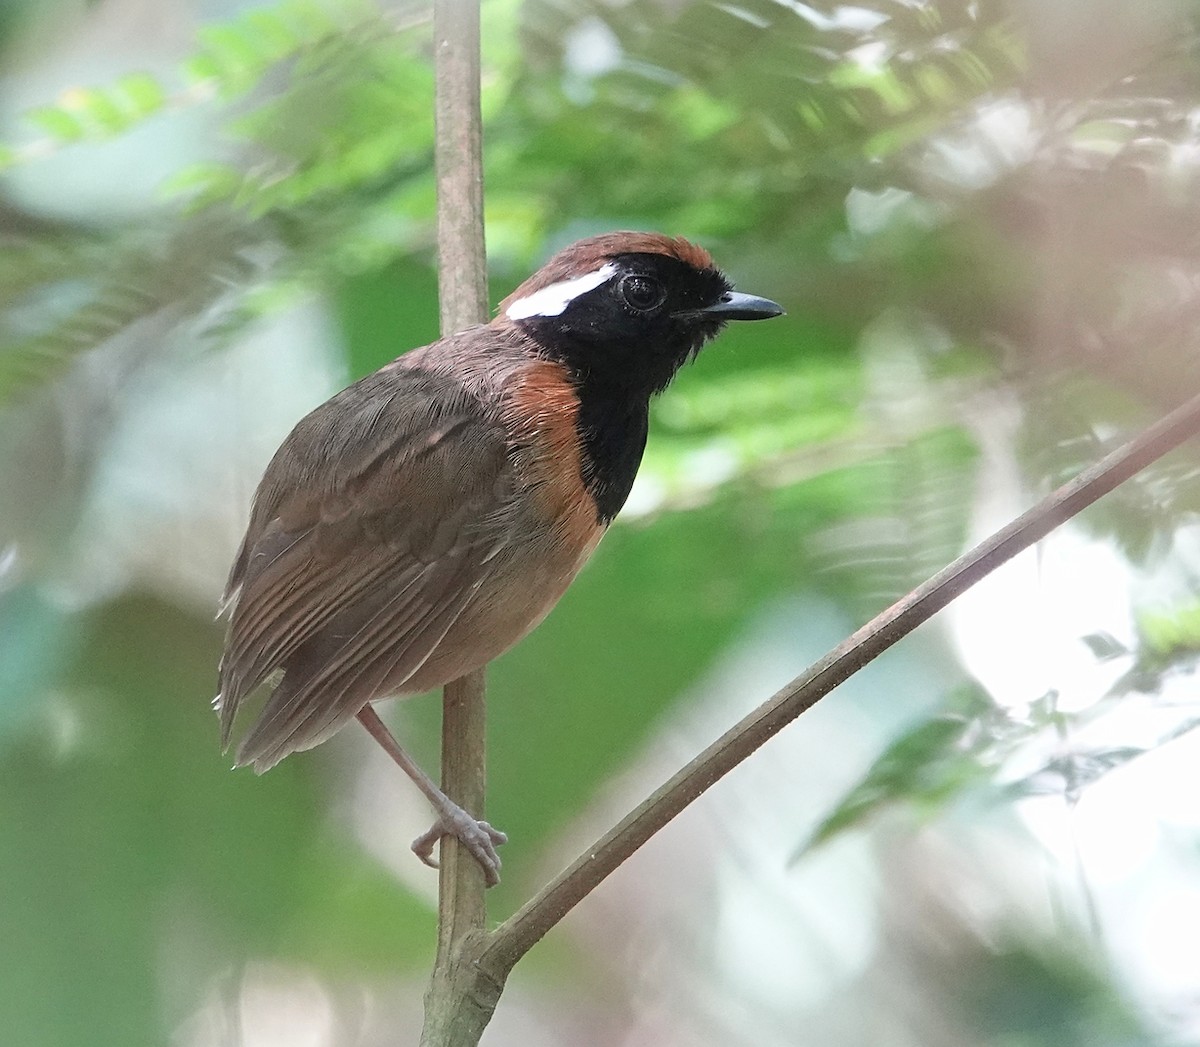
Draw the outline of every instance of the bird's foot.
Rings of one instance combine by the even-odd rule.
[[[412,850],[423,863],[434,868],[438,868],[438,861],[433,855],[434,846],[445,836],[454,836],[476,860],[483,869],[487,886],[492,887],[500,882],[499,871],[502,863],[495,847],[507,842],[506,834],[496,829],[485,821],[477,820],[456,804],[440,811],[437,819],[431,828],[412,842]]]

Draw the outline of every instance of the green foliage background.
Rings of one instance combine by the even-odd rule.
[[[982,457],[972,402],[1005,396],[1023,409],[1010,454],[1028,492],[1045,488],[1196,385],[1197,13],[1191,4],[1105,5],[1102,18],[1071,5],[872,0],[859,6],[491,0],[483,6],[488,235],[495,302],[556,246],[611,227],[657,228],[703,241],[742,286],[787,304],[787,319],[731,330],[657,402],[639,502],[547,624],[491,669],[491,818],[512,835],[494,913],[512,911],[545,873],[545,848],[647,742],[759,615],[793,597],[859,622],[958,553],[967,537]],[[246,508],[178,499],[179,532],[147,527],[155,568],[126,569],[97,590],[79,582],[81,551],[117,557],[87,532],[107,488],[123,416],[167,389],[173,372],[194,376],[298,308],[317,302],[328,322],[327,363],[345,382],[436,336],[430,11],[422,4],[289,0],[195,8],[195,42],[170,62],[136,60],[101,82],[74,81],[7,122],[0,186],[0,891],[0,1023],[12,1044],[166,1043],[228,973],[257,958],[314,969],[335,985],[421,978],[433,955],[433,912],[358,843],[345,815],[346,759],[323,752],[292,759],[262,779],[227,772],[208,707],[222,634],[209,615],[221,583],[211,557],[181,583],[192,540],[221,548],[222,520]],[[1141,609],[1138,641],[1088,636],[1097,660],[1123,659],[1124,675],[1083,712],[1060,709],[1049,693],[1014,714],[968,677],[946,638],[929,638],[915,673],[925,701],[883,713],[876,761],[793,843],[798,860],[853,827],[886,834],[1050,790],[1072,803],[1093,781],[1191,730],[1186,714],[1139,744],[1081,744],[1031,764],[1026,754],[1189,671],[1197,644],[1194,573],[1176,557],[1199,492],[1190,455],[1180,455],[1090,513],[1085,526],[1144,573],[1174,571],[1177,599]],[[961,945],[970,960],[936,967],[925,1006],[953,1011],[962,1043],[1069,1044],[1185,1042],[1128,998],[1100,944],[1068,919],[1063,936]],[[63,29],[47,30],[54,4],[10,5],[0,26],[12,86],[86,32],[88,12],[62,3]],[[90,209],[37,194],[36,183],[75,184],[106,154],[129,166],[171,161],[155,196]],[[533,979],[588,978],[589,959],[551,939],[528,961]],[[397,715],[427,766],[436,761],[437,703],[421,699]],[[229,444],[181,415],[199,456],[218,462]],[[321,369],[301,360],[280,383],[321,395]],[[144,137],[174,126],[197,140]],[[228,471],[252,474],[263,462],[236,460]]]

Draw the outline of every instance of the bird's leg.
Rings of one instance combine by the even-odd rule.
[[[506,842],[508,837],[485,821],[476,819],[460,806],[454,803],[401,747],[369,702],[356,716],[371,735],[413,781],[434,807],[437,819],[432,827],[412,843],[413,852],[426,864],[436,869],[438,862],[433,857],[433,846],[445,835],[455,836],[483,868],[488,887],[500,883],[499,871],[501,862],[495,847]]]

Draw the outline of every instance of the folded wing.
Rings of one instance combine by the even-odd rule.
[[[271,462],[256,495],[249,528],[231,574],[225,600],[233,612],[220,671],[219,711],[223,744],[227,745],[240,702],[272,673],[282,668],[283,676],[238,751],[237,762],[265,770],[291,752],[313,746],[338,729],[384,688],[395,690],[422,666],[489,576],[493,560],[506,541],[505,521],[513,484],[503,432],[453,380],[414,368],[398,367],[375,373],[318,408],[298,424]]]

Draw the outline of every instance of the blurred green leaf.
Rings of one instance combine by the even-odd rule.
[[[28,120],[55,138],[67,142],[80,140],[86,133],[85,125],[78,114],[58,106],[46,106],[31,111],[27,115]]]
[[[1141,1027],[1136,1011],[1113,990],[1109,972],[1088,960],[1085,942],[1069,939],[1014,941],[1010,937],[988,951],[986,962],[976,959],[957,971],[958,997],[976,1018],[981,1035],[998,1044],[1052,1044],[1056,1047],[1150,1047],[1161,1040]]]
[[[1146,612],[1139,617],[1139,631],[1150,653],[1162,657],[1184,652],[1193,653],[1200,651],[1200,603],[1194,605],[1175,608],[1170,611]]]
[[[1105,661],[1124,656],[1130,653],[1127,647],[1118,641],[1110,634],[1106,632],[1097,632],[1085,636],[1081,638],[1091,651],[1095,658],[1100,661]]]
[[[1097,749],[1076,748],[1070,752],[1054,758],[1035,771],[1010,784],[1006,790],[1011,796],[1048,795],[1060,795],[1072,803],[1077,802],[1083,790],[1114,770],[1147,753],[1146,747],[1128,746],[1117,746]]]
[[[938,715],[916,725],[905,732],[877,758],[860,783],[848,792],[792,857],[795,862],[845,829],[859,826],[886,806],[901,802],[916,806],[927,811],[955,797],[966,786],[980,779],[981,771],[972,753],[962,743],[970,724],[969,719],[956,715]]]
[[[120,92],[133,116],[138,117],[148,116],[160,110],[166,102],[167,96],[161,84],[152,76],[142,73],[133,73],[120,78],[116,84],[116,90]]]

